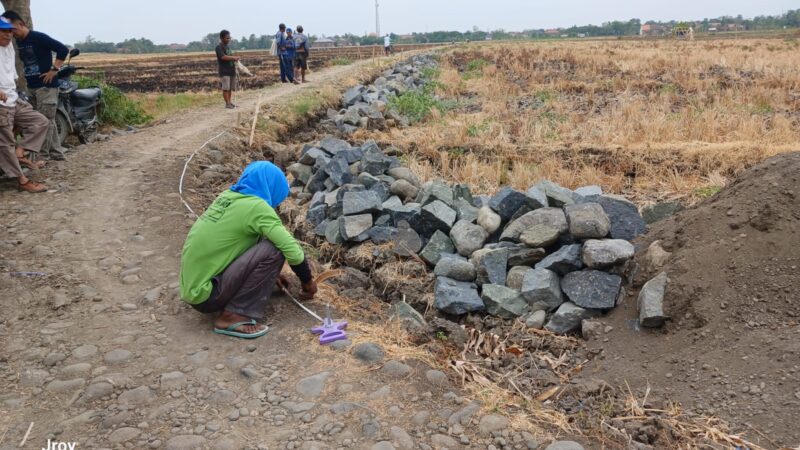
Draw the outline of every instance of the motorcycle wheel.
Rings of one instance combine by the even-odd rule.
[[[63,145],[68,135],[70,130],[70,126],[67,118],[63,114],[59,112],[55,117],[56,130],[60,145]]]

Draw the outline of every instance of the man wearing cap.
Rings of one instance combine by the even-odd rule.
[[[286,28],[286,37],[283,41],[280,51],[281,61],[281,79],[284,80],[284,73],[287,80],[292,83],[298,84],[294,77],[295,45],[292,28]]]
[[[44,115],[50,123],[45,142],[42,148],[41,153],[54,159],[63,159],[64,150],[61,145],[55,121],[58,101],[58,80],[56,76],[58,71],[63,64],[68,54],[68,48],[60,42],[43,33],[31,30],[18,13],[8,10],[1,15],[14,25],[13,33],[16,40],[20,58],[23,64],[28,90],[32,98],[37,111]],[[52,59],[55,52],[55,61]]]
[[[34,193],[46,191],[46,186],[31,180],[24,174],[19,163],[39,168],[24,156],[26,151],[39,152],[46,138],[49,125],[47,118],[34,110],[30,104],[19,98],[16,88],[17,75],[15,61],[15,52],[11,42],[14,26],[4,18],[0,18],[0,169],[9,176],[18,179],[18,190]],[[14,131],[15,127],[22,131],[22,138],[18,143]]]

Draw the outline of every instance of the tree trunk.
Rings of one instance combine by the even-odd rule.
[[[5,11],[6,10],[12,10],[18,13],[29,27],[29,28],[33,28],[33,24],[30,9],[30,0],[0,0]],[[24,76],[20,75],[18,79],[18,89],[24,90],[28,87]],[[24,74],[22,62],[19,57],[16,58],[16,69],[18,74]],[[16,49],[16,41],[14,44]]]
[[[30,0],[0,0],[0,2],[5,10],[12,10],[16,12],[21,16],[28,26],[28,27],[33,28],[33,24],[31,16],[30,7]]]

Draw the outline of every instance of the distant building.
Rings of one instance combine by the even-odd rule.
[[[557,36],[561,34],[561,31],[558,29],[548,29],[544,31],[544,34],[548,36]]]
[[[728,23],[730,24],[726,24],[725,30],[728,31],[745,31],[746,29],[745,25],[741,24],[733,23]]]
[[[315,48],[331,48],[336,46],[335,42],[331,39],[327,38],[320,38],[313,42],[312,47]]]
[[[182,44],[174,43],[173,44],[169,44],[168,47],[171,51],[186,51],[188,47],[186,44]]]
[[[668,32],[668,28],[662,25],[656,24],[642,24],[640,27],[640,36],[665,36]]]
[[[486,42],[487,41],[489,41],[493,40],[493,37],[491,33],[487,33],[485,37]]]

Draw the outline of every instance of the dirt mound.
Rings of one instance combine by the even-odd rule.
[[[718,415],[766,446],[796,446],[800,441],[800,430],[797,426],[797,412],[800,408],[800,303],[800,283],[800,151],[771,158],[743,173],[736,182],[701,204],[656,224],[639,242],[641,250],[637,256],[638,271],[623,305],[603,320],[614,329],[592,344],[603,352],[592,364],[592,371],[622,386],[627,381],[635,391],[642,392],[649,383],[657,397],[670,398],[699,413]],[[664,301],[665,312],[673,319],[660,331],[640,330],[637,324],[636,296],[641,285],[661,271],[667,272],[669,281]],[[657,239],[667,253],[663,267],[658,267],[648,249]]]

